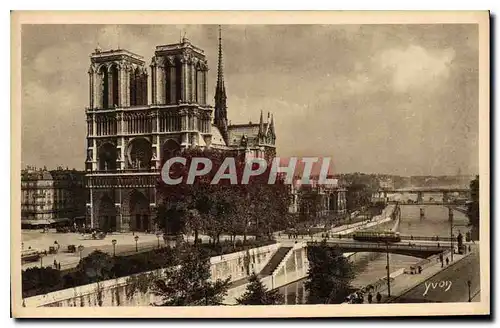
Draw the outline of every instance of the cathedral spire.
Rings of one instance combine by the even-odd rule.
[[[225,97],[225,89],[223,73],[223,63],[222,42],[222,38],[221,27],[219,24],[218,53],[218,72],[217,87],[219,90],[219,87],[224,94]]]
[[[218,52],[218,72],[217,81],[214,100],[215,100],[215,108],[214,123],[219,129],[227,144],[227,116],[226,93],[224,81],[223,70],[222,38],[221,27],[219,24]]]
[[[259,134],[263,134],[264,132],[264,127],[263,116],[263,112],[262,109],[260,114],[259,129]]]

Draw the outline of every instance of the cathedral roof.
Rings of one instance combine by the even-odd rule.
[[[242,124],[232,125],[228,126],[228,137],[229,145],[240,145],[241,140],[244,135],[247,139],[249,144],[254,144],[258,143],[259,128],[259,124],[254,124],[251,123],[247,124]]]
[[[226,146],[226,144],[222,135],[219,129],[216,125],[212,124],[212,130],[211,128],[212,136],[212,142],[211,142],[213,145]]]

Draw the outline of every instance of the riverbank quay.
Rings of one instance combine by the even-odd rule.
[[[363,303],[368,303],[368,295],[371,294],[373,298],[371,303],[376,303],[376,294],[381,293],[381,303],[398,303],[398,298],[402,295],[420,286],[440,273],[445,270],[451,268],[459,263],[464,259],[470,256],[479,254],[479,246],[471,244],[471,251],[464,254],[453,254],[454,261],[446,265],[446,259],[451,259],[450,251],[446,251],[442,253],[443,259],[443,263],[441,263],[439,254],[422,260],[407,268],[397,270],[390,273],[390,297],[388,291],[387,277],[383,277],[357,291],[363,296]],[[418,267],[422,268],[419,274]]]

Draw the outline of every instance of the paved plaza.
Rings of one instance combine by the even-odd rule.
[[[61,269],[68,269],[76,266],[80,260],[80,252],[72,253],[67,252],[68,246],[73,244],[77,247],[81,244],[84,248],[81,254],[82,258],[96,250],[100,250],[109,254],[113,254],[113,250],[112,239],[116,240],[116,255],[122,255],[133,254],[136,250],[136,246],[135,237],[138,236],[137,249],[140,252],[151,250],[159,246],[164,248],[165,244],[162,235],[158,238],[156,234],[148,234],[141,232],[115,233],[109,234],[103,239],[92,239],[89,234],[83,235],[79,233],[58,233],[53,230],[44,233],[42,230],[22,230],[22,248],[25,250],[29,248],[41,251],[47,251],[47,255],[40,260],[23,264],[22,268],[38,267],[42,266],[47,267],[54,266],[54,260],[61,263]],[[58,254],[48,254],[49,247],[54,246],[55,240],[60,246]],[[208,243],[210,237],[205,235],[199,236],[203,243]],[[184,240],[190,242],[194,241],[193,236],[184,236]],[[223,235],[221,241],[229,240],[230,237]],[[243,236],[236,236],[236,240],[243,240]],[[254,236],[247,236],[248,240],[254,239]]]
[[[88,234],[84,235],[77,233],[59,233],[51,231],[45,233],[40,230],[22,230],[22,246],[24,250],[30,248],[42,251],[46,250],[48,252],[50,246],[55,246],[55,240],[60,246],[58,254],[48,254],[40,261],[24,263],[23,269],[31,267],[38,266],[42,263],[43,266],[53,266],[55,260],[61,263],[61,268],[64,269],[75,266],[79,263],[80,256],[79,252],[73,253],[67,252],[68,246],[73,244],[77,247],[81,244],[84,248],[81,255],[85,257],[93,251],[98,249],[111,254],[113,253],[112,239],[116,240],[116,254],[134,252],[136,243],[134,237],[139,236],[137,243],[139,251],[150,249],[158,246],[158,239],[155,234],[137,233],[117,233],[109,234],[103,239],[92,239]],[[163,246],[164,242],[162,237],[160,237],[160,245]]]

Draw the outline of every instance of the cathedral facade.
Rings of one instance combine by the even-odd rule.
[[[233,155],[271,159],[276,155],[274,121],[270,113],[265,121],[261,112],[259,124],[228,124],[225,86],[223,71],[222,40],[219,29],[218,77],[215,93],[215,107],[208,104],[207,93],[208,64],[203,50],[195,46],[186,37],[178,43],[157,46],[148,69],[143,57],[123,49],[104,51],[97,49],[90,55],[89,82],[89,106],[86,110],[87,130],[86,186],[89,192],[86,219],[90,226],[110,231],[150,231],[155,229],[154,218],[157,204],[156,185],[160,178],[161,166],[166,159],[190,147],[210,147],[224,150]],[[152,97],[148,102],[148,92]]]

